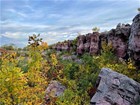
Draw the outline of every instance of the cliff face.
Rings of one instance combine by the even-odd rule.
[[[52,48],[60,51],[62,50],[69,51],[73,49],[75,49],[75,52],[79,55],[83,54],[86,52],[87,52],[93,55],[100,54],[102,47],[102,43],[105,42],[108,44],[111,44],[114,50],[114,54],[118,57],[120,58],[127,59],[128,57],[132,57],[136,63],[136,65],[140,65],[140,14],[139,14],[134,17],[132,25],[126,24],[118,24],[115,29],[111,29],[110,31],[99,33],[97,32],[89,33],[85,35],[81,35],[76,38],[77,40],[77,42],[74,46],[73,41],[69,41],[56,44],[56,45]]]
[[[117,29],[111,29],[110,31],[101,33],[96,32],[90,33],[84,36],[82,35],[83,36],[78,36],[77,39],[77,54],[83,54],[85,52],[89,52],[91,54],[99,54],[102,48],[102,43],[105,42],[108,44],[111,44],[114,50],[115,55],[122,58],[126,57],[128,48],[128,41],[130,33],[130,27],[132,27],[128,24],[124,25],[126,24],[118,24],[116,28]]]
[[[81,35],[83,36],[78,36],[77,39],[77,51],[76,49],[77,54],[83,54],[85,52],[89,52],[91,54],[98,54],[99,52],[99,40],[100,42],[99,37],[99,33],[97,32],[93,32],[95,33],[90,33],[85,36]]]
[[[138,16],[137,14],[133,20],[133,22],[131,26],[131,33],[129,39],[129,49],[131,52],[133,58],[136,62],[137,65],[140,65],[140,14],[138,14]]]

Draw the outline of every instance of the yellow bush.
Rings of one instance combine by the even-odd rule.
[[[123,59],[121,60],[117,58],[116,57],[113,53],[113,51],[112,44],[107,44],[104,42],[103,41],[102,47],[103,51],[102,49],[101,55],[95,56],[93,58],[94,63],[100,68],[100,69],[104,67],[109,68],[113,70],[126,75],[131,78],[132,78],[137,81],[140,82],[140,74],[139,70],[137,70],[135,66],[134,65],[134,64],[130,58],[128,61],[129,62],[124,61]]]
[[[44,71],[45,71],[49,68],[45,59],[42,56],[42,51],[43,51],[48,47],[47,43],[42,42],[40,46],[40,43],[41,39],[39,40],[37,39],[38,37],[34,35],[35,36],[30,36],[29,40],[30,44],[28,54],[30,56],[26,57],[28,58],[27,65],[27,70],[25,73],[19,65],[19,62],[25,59],[25,57],[17,57],[15,53],[6,55],[3,55],[0,59],[0,105],[19,105],[17,104],[24,105],[39,105],[43,104],[44,101],[45,91],[47,84],[47,80],[48,80],[46,75],[43,75]],[[47,67],[44,66],[46,66],[47,64]]]
[[[25,86],[26,86],[27,82],[27,78],[26,80],[25,75],[21,70],[21,68],[17,67],[17,62],[19,62],[15,59],[16,55],[17,54],[10,54],[12,55],[7,54],[9,55],[5,55],[1,58],[2,60],[0,74],[0,104],[9,105],[14,105],[20,103],[22,100],[23,94],[21,94],[21,91],[23,91]]]

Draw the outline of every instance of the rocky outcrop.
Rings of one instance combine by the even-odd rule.
[[[138,14],[138,16],[137,14],[133,20],[133,22],[131,26],[131,33],[129,39],[129,49],[131,52],[131,54],[133,58],[136,62],[136,65],[140,65],[140,14]]]
[[[92,98],[90,103],[92,104],[90,105],[135,105],[135,104],[140,98],[140,83],[138,83],[135,81],[131,79],[126,76],[113,71],[112,70],[107,68],[103,68],[100,73],[99,75],[99,79],[97,84],[99,84],[97,88],[97,90],[95,94]]]
[[[70,40],[67,40],[69,41],[61,42],[60,42],[52,46],[52,49],[54,49],[58,51],[68,51],[72,50],[73,47],[72,42],[74,41]]]
[[[90,44],[90,49],[89,53],[92,54],[98,54],[99,48],[99,33],[97,31],[95,34],[95,32],[91,35],[90,39],[91,37]]]
[[[100,53],[102,49],[102,43],[106,42],[108,45],[112,45],[113,51],[115,55],[119,58],[127,59],[131,56],[134,60],[136,65],[140,68],[140,32],[140,14],[137,14],[133,20],[133,21],[132,25],[126,24],[118,24],[115,29],[112,29],[109,31],[104,32],[100,33],[97,32],[89,33],[85,35],[81,35],[76,38],[77,39],[77,43],[74,45],[72,40],[70,41],[59,43],[54,46],[55,49],[59,51],[65,50],[63,51],[69,51],[73,49],[78,55],[81,55],[85,53],[85,52],[89,53],[93,55],[100,54]],[[75,47],[77,48],[74,48]]]
[[[126,57],[128,49],[128,41],[130,33],[131,26],[128,24],[121,24],[119,23],[116,28],[117,29],[111,29],[110,31],[106,32],[99,33],[97,32],[89,33],[85,35],[81,35],[76,38],[77,40],[76,47],[76,51],[78,55],[80,55],[86,52],[87,52],[93,55],[99,54],[102,48],[102,43],[105,42],[109,44],[112,44],[113,50],[114,48],[114,54],[115,52],[116,56],[123,58]],[[64,50],[64,51],[68,51],[75,45],[72,45],[72,41],[67,41],[69,42],[64,42],[56,44],[53,48],[54,48],[59,51]]]
[[[97,32],[93,32],[95,33],[90,33],[85,36],[83,35],[77,37],[77,52],[76,50],[77,54],[83,54],[85,52],[89,52],[91,54],[97,54],[99,50],[99,33]]]
[[[128,41],[130,33],[130,25],[128,24],[121,24],[119,23],[116,28],[117,29],[112,29],[112,30],[108,32],[108,37],[107,35],[108,39],[107,37],[108,44],[112,44],[112,46],[114,50],[114,52],[116,55],[117,56],[121,58],[122,58],[126,57],[128,48]]]
[[[83,54],[84,52],[84,44],[86,41],[86,37],[83,35],[79,36],[77,38],[77,51],[75,51],[79,54]]]

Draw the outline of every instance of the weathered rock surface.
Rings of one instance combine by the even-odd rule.
[[[136,61],[137,65],[140,65],[140,14],[138,14],[138,16],[137,14],[133,20],[133,22],[131,26],[131,33],[129,39],[129,48],[131,52],[131,54],[134,60]]]
[[[50,99],[51,96],[52,98],[60,96],[64,91],[66,88],[65,86],[64,86],[59,82],[55,80],[52,80],[48,86],[46,90],[46,94],[45,99],[47,101],[51,100]]]
[[[72,43],[74,41],[71,40],[69,40],[65,42],[61,42],[60,44],[60,42],[52,46],[52,48],[58,51],[67,51],[71,50],[73,46]]]
[[[75,55],[65,55],[61,56],[62,61],[63,60],[67,60],[75,62],[79,64],[82,64],[82,60],[76,57],[78,56]]]
[[[124,25],[126,24],[121,24],[119,23],[116,28],[117,29],[111,29],[113,30],[109,31],[107,40],[109,44],[111,43],[114,50],[114,52],[116,55],[117,56],[121,58],[123,58],[127,55],[128,45],[128,41],[130,33],[130,25],[128,24]]]
[[[126,76],[113,71],[112,70],[107,68],[103,68],[100,73],[99,76],[99,81],[97,91],[93,97],[92,98],[90,103],[92,104],[90,105],[135,105],[135,101],[136,103],[140,98],[140,83],[138,83],[135,81],[131,79]]]
[[[73,60],[77,59],[77,56],[75,55],[65,55],[61,56],[61,59],[64,60]]]
[[[77,38],[77,51],[75,51],[79,54],[83,54],[84,52],[84,44],[86,41],[86,37],[83,35],[79,36]]]
[[[109,44],[112,44],[113,50],[114,48],[114,54],[115,52],[116,56],[123,58],[126,57],[128,49],[128,44],[130,33],[131,26],[128,24],[121,24],[119,23],[116,28],[117,29],[111,29],[110,31],[106,32],[99,33],[97,32],[89,33],[85,35],[81,35],[77,37],[77,42],[76,46],[74,46],[72,45],[72,41],[70,41],[59,43],[54,46],[53,45],[53,49],[56,49],[58,51],[68,51],[74,48],[71,47],[76,47],[76,51],[78,55],[85,54],[83,53],[87,52],[93,55],[98,54],[99,54],[102,48],[102,43],[105,42]]]
[[[99,33],[97,32],[93,32],[95,33],[90,33],[85,36],[83,35],[77,37],[77,52],[76,50],[77,54],[83,54],[85,52],[89,52],[91,54],[97,54],[99,50]]]

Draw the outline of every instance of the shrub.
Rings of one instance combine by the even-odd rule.
[[[18,58],[17,55],[15,53],[6,55],[3,54],[0,60],[0,83],[0,104],[5,105],[19,105],[17,104],[26,105],[32,105],[30,104],[37,105],[43,103],[44,99],[44,95],[47,84],[47,77],[46,77],[43,75],[43,71],[45,71],[44,67],[46,64],[46,63],[42,56],[42,51],[47,48],[47,44],[43,43],[42,44],[42,40],[38,38],[40,36],[32,35],[34,36],[30,36],[29,41],[30,41],[29,52],[28,61],[26,61],[27,65],[25,66],[21,65],[25,63],[25,59],[23,56],[21,59],[20,55]],[[27,67],[25,71],[24,67]]]
[[[0,72],[0,91],[1,89],[0,94],[0,104],[3,105],[15,105],[22,102],[23,100],[23,94],[20,93],[24,90],[24,89],[27,83],[27,80],[24,73],[22,72],[21,68],[17,67],[17,63],[18,61],[16,59],[16,54],[12,53],[14,54],[3,55],[1,59],[2,60]]]

